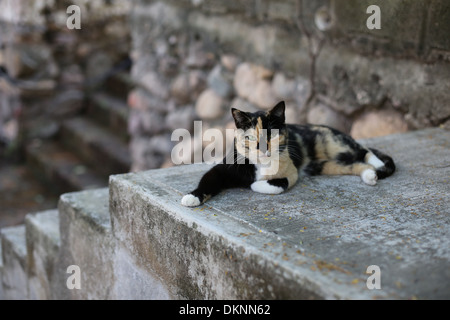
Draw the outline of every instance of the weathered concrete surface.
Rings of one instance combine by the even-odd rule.
[[[59,215],[58,210],[50,210],[46,211],[27,215],[25,220],[26,232],[27,260],[28,290],[28,295],[29,299],[34,299],[45,300],[51,298],[51,289],[54,278],[54,269],[60,246],[59,219]]]
[[[116,250],[114,256],[114,286],[112,298],[119,300],[162,300],[173,299],[177,297],[172,295],[162,280],[149,265],[143,267],[136,264],[134,258],[127,249],[121,245],[117,244]]]
[[[108,207],[108,188],[69,193],[62,195],[58,204],[60,226],[61,248],[55,270],[56,281],[52,290],[53,299],[107,299],[112,297],[112,288],[114,275],[113,270],[113,264],[114,242],[112,238],[110,218]],[[72,265],[78,266],[80,271],[80,279],[81,289],[69,289],[66,284],[68,278],[75,273],[67,273],[67,268]]]
[[[28,298],[27,285],[26,262],[25,226],[21,225],[22,226],[3,228],[1,230],[1,238],[3,265],[2,277],[3,293],[3,299],[10,300],[22,300]]]
[[[359,177],[348,176],[332,177],[327,176],[303,177],[294,188],[287,193],[275,196],[260,195],[249,190],[237,189],[225,191],[200,207],[192,209],[182,207],[180,203],[182,195],[194,188],[209,165],[194,165],[110,177],[110,207],[114,235],[141,268],[155,272],[164,280],[173,295],[180,298],[270,298],[411,299],[450,298],[450,222],[449,211],[450,199],[449,186],[450,132],[439,129],[428,129],[421,131],[367,140],[366,145],[380,149],[392,155],[398,168],[394,175],[372,187],[361,182]],[[381,271],[381,289],[369,290],[365,284],[369,276],[366,272],[369,265],[378,265]]]
[[[4,299],[3,288],[2,273],[3,275],[3,265],[2,248],[2,241],[0,236],[0,300],[2,300]]]
[[[61,247],[55,269],[57,280],[53,285],[52,299],[167,299],[171,298],[168,291],[156,275],[134,264],[132,258],[120,243],[116,243],[111,231],[111,223],[109,211],[109,198],[108,189],[99,189],[86,191],[70,193],[62,195],[59,204],[61,239]],[[66,268],[71,265],[75,265],[80,268],[81,282],[81,289],[68,289],[66,283],[69,275]]]

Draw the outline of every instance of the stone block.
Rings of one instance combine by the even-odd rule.
[[[429,12],[426,40],[428,46],[432,49],[436,49],[441,50],[447,52],[448,57],[450,54],[450,37],[448,36],[450,33],[450,2],[443,0],[435,0],[430,3],[428,8]]]
[[[387,2],[380,0],[353,0],[349,1],[345,0],[334,0],[334,14],[337,20],[336,27],[340,29],[343,34],[352,36],[352,46],[367,52],[373,53],[377,50],[391,54],[403,54],[407,53],[416,56],[421,52],[421,38],[424,26],[424,20],[426,17],[428,2],[423,0],[414,1],[400,0],[396,0]],[[366,23],[371,14],[365,12],[370,5],[376,5],[380,7],[381,13],[381,29],[377,29],[369,30]]]
[[[322,103],[317,103],[319,104],[313,106],[309,111],[307,115],[307,122],[311,124],[324,125],[330,126],[343,132],[349,132],[350,128],[350,123],[348,119],[344,116],[326,105]]]
[[[388,99],[399,111],[410,113],[415,123],[412,128],[423,128],[438,125],[450,115],[450,107],[446,102],[450,97],[449,91],[445,89],[450,68],[448,64],[442,62],[431,65],[425,65],[417,61],[396,59],[388,57],[374,59],[370,57],[355,54],[344,48],[338,48],[325,44],[317,61],[317,76],[327,88],[327,94],[335,103],[331,104],[334,109],[349,115],[354,115],[364,107],[371,109],[379,108]]]
[[[28,293],[30,299],[47,300],[51,298],[51,289],[54,278],[54,271],[55,265],[58,255],[60,245],[59,222],[59,215],[58,210],[50,210],[33,214],[28,214],[25,219],[26,233],[27,257]]]
[[[309,69],[309,58],[306,46],[301,45],[299,51],[299,44],[301,39],[301,35],[297,29],[289,28],[285,28],[275,24],[254,25],[244,18],[240,19],[232,15],[209,16],[194,10],[188,14],[188,23],[191,28],[200,34],[203,38],[208,39],[211,44],[219,47],[223,47],[237,55],[244,57],[246,61],[262,65],[269,68],[285,70],[292,76],[298,73],[303,74],[307,74]]]
[[[264,0],[259,2],[260,4],[258,12],[258,16],[263,20],[268,19],[271,21],[280,21],[291,24],[295,24],[297,12],[297,1],[293,0],[289,0],[285,1]]]
[[[194,106],[186,105],[168,114],[166,118],[167,125],[168,129],[172,131],[181,128],[188,129],[190,132],[193,128],[194,121],[196,117],[195,110]]]
[[[352,125],[350,133],[353,138],[358,139],[368,138],[387,135],[397,133],[408,132],[408,125],[402,114],[393,110],[379,110],[377,111],[371,111],[365,113],[356,119]]]
[[[207,120],[211,120],[216,119],[223,115],[224,111],[224,99],[211,89],[207,89],[201,93],[197,101],[195,106],[195,110],[198,116],[202,119]]]
[[[160,133],[164,132],[166,128],[165,120],[164,116],[160,113],[156,111],[149,111],[131,110],[128,121],[128,132],[132,135],[147,135],[151,136]]]
[[[221,65],[216,65],[209,74],[207,80],[209,87],[216,93],[220,96],[226,98],[231,96],[233,92],[232,79],[233,75],[231,73],[227,72],[223,69]]]
[[[295,97],[297,92],[297,84],[295,80],[289,79],[282,73],[281,74],[280,72],[275,74],[272,82],[273,90],[276,95],[276,97],[283,100],[287,100],[289,101],[294,100]]]
[[[3,265],[2,277],[3,293],[3,298],[7,300],[23,300],[28,298],[28,283],[26,259],[27,252],[25,236],[25,228],[24,224],[19,226],[11,227],[1,229],[1,238]]]
[[[237,68],[234,78],[233,85],[238,95],[259,107],[264,109],[268,109],[274,106],[277,102],[277,97],[270,80],[273,75],[272,71],[262,66],[249,63],[241,63]]]
[[[187,74],[179,74],[173,81],[171,85],[170,93],[171,97],[173,97],[177,103],[182,104],[186,104],[190,102],[192,100],[189,83],[189,75]]]
[[[169,96],[169,87],[167,83],[155,72],[151,71],[142,76],[142,77],[139,81],[142,87],[146,89],[149,93],[161,99],[167,99]]]

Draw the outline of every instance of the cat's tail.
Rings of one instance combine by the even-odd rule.
[[[392,158],[389,156],[375,149],[371,148],[369,148],[370,152],[376,157],[372,159],[370,153],[369,154],[368,163],[374,165],[378,179],[384,179],[390,176],[395,172],[396,168],[395,164]]]

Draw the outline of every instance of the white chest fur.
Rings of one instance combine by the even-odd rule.
[[[268,164],[257,164],[255,165],[256,169],[256,180],[267,180],[273,177],[278,171],[273,169],[275,168]]]
[[[256,170],[256,180],[267,180],[286,177],[286,163],[283,162],[278,159],[274,159],[272,160],[266,164],[260,164],[262,163],[255,164]]]

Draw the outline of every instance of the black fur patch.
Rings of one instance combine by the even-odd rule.
[[[296,168],[299,168],[303,163],[303,155],[300,147],[298,143],[297,143],[293,134],[290,130],[288,133],[288,140],[287,145],[289,155],[294,164]],[[283,146],[283,148],[280,148],[280,153],[286,147],[286,146]]]
[[[312,160],[316,160],[315,145],[316,137],[318,136],[318,132],[313,130],[311,130],[311,126],[305,125],[288,125],[288,130],[292,132],[296,133],[300,135],[303,141],[304,146],[307,152],[306,156]],[[296,143],[295,140],[294,143]]]
[[[392,158],[389,156],[375,149],[371,148],[369,150],[384,163],[383,167],[376,170],[377,176],[379,180],[384,179],[390,176],[395,172],[396,168],[395,164]]]
[[[367,153],[367,150],[360,148],[357,149],[352,152],[347,152],[341,153],[336,156],[336,160],[340,163],[345,165],[349,165],[353,164],[357,162],[364,162],[364,159]]]
[[[320,175],[322,171],[325,161],[313,161],[309,163],[303,170],[306,174],[313,176],[316,175]]]
[[[287,178],[283,178],[279,179],[276,179],[268,180],[268,184],[279,187],[283,188],[285,191],[288,187],[289,183]]]
[[[221,164],[218,164],[208,171],[201,179],[197,188],[190,193],[192,194],[200,199],[201,203],[203,203],[204,199],[214,196],[224,189],[240,187],[248,188],[255,179],[255,166],[247,161],[243,164],[226,164],[226,157]],[[234,148],[234,160],[236,163],[237,157],[237,152]]]

